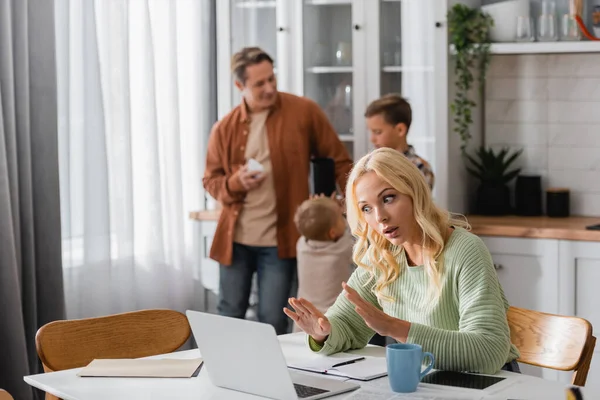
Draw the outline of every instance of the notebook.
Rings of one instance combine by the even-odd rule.
[[[294,362],[287,364],[290,368],[307,371],[365,381],[381,377],[387,375],[387,365],[385,357],[379,357],[359,356],[343,353],[338,353],[333,356],[329,356],[316,358],[310,361],[300,362]]]
[[[192,377],[202,364],[202,359],[196,359],[95,359],[80,371],[77,375],[81,377],[147,377],[188,378]]]

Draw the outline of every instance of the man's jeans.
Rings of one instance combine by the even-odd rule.
[[[265,247],[249,246],[233,243],[232,265],[220,265],[219,301],[218,308],[219,314],[237,318],[244,318],[249,305],[249,300],[254,272],[257,272],[258,292],[258,320],[273,325],[278,335],[288,333],[289,319],[282,310],[287,305],[287,301],[291,294],[292,286],[296,276],[296,258],[280,259],[277,253],[277,247]]]

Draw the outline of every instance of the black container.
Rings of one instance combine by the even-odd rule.
[[[537,176],[533,175],[529,176],[523,175],[519,175],[516,180],[515,191],[515,214],[523,216],[538,216],[542,215],[542,197],[541,176]]]
[[[563,188],[549,188],[546,192],[546,212],[547,216],[552,217],[568,217],[570,214],[570,194],[569,189]]]
[[[334,160],[331,158],[314,158],[311,160],[310,183],[310,187],[311,193],[317,195],[322,194],[329,196],[336,191],[335,164]]]
[[[498,185],[486,183],[481,183],[477,190],[477,201],[476,208],[478,215],[497,216],[506,215],[510,213],[510,188],[506,185]]]

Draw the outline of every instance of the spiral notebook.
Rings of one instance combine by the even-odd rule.
[[[387,375],[387,365],[385,357],[377,357],[359,356],[342,353],[338,353],[333,356],[321,357],[309,361],[301,362],[294,362],[287,364],[291,368],[306,371],[349,378],[363,381],[375,379]]]

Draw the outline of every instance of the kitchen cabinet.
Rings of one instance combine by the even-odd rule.
[[[490,251],[498,276],[506,297],[510,305],[530,309],[551,313],[558,313],[559,307],[559,266],[558,261],[559,241],[554,239],[531,239],[500,237],[491,237],[481,236],[484,242]],[[555,380],[559,379],[559,373],[555,371],[527,365],[519,364],[523,373]]]
[[[587,319],[595,330],[594,336],[598,337],[598,332],[600,328],[600,292],[599,288],[600,280],[600,242],[572,241],[560,241],[559,250],[560,278],[560,291],[561,297],[560,310],[561,314],[578,316]],[[600,347],[596,345],[586,385],[600,391]],[[569,376],[562,375],[560,380],[569,381]]]
[[[363,115],[368,103],[386,93],[397,92],[408,98],[413,109],[413,122],[410,129],[409,142],[414,145],[419,155],[429,161],[437,175],[434,196],[439,205],[446,207],[447,202],[448,140],[448,43],[444,20],[448,5],[446,1],[431,0],[218,0],[217,5],[217,31],[218,113],[221,118],[240,102],[240,95],[233,83],[230,71],[231,55],[244,46],[261,46],[274,57],[279,89],[310,98],[320,105],[353,158],[358,159],[372,149]]]
[[[498,276],[510,305],[556,314],[559,310],[558,292],[559,288],[559,272],[558,259],[559,241],[552,239],[529,239],[498,237],[481,237],[490,251]]]
[[[481,236],[490,251],[498,276],[510,305],[558,314],[579,316],[588,320],[596,330],[600,327],[600,292],[597,287],[600,280],[600,242],[567,240],[518,238],[491,236]],[[572,372],[562,372],[521,365],[524,373],[569,383],[572,376]],[[600,387],[600,350],[596,349],[586,386]]]

